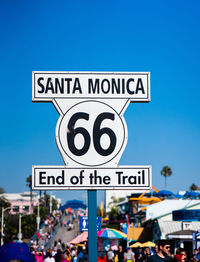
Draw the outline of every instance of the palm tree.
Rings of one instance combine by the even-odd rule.
[[[172,171],[170,167],[168,166],[164,166],[161,171],[161,176],[162,174],[165,178],[165,189],[167,185],[166,182],[167,177],[172,175]]]
[[[190,187],[189,189],[192,191],[198,190],[198,186],[197,185],[193,183]]]
[[[0,187],[0,194],[6,193],[5,192],[5,191],[3,187]]]

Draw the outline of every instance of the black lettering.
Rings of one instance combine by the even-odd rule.
[[[120,171],[114,173],[118,174],[118,184],[121,184],[121,175],[124,173],[122,172],[118,172]]]
[[[137,95],[139,91],[141,91],[143,95],[144,93],[145,95],[145,93],[142,80],[143,79],[139,78],[138,79],[136,87],[136,93]]]
[[[55,93],[58,93],[58,89],[60,93],[63,94],[64,92],[64,80],[62,77],[61,82],[62,83],[60,83],[58,78],[55,78]]]
[[[44,93],[45,87],[44,89],[44,85],[40,82],[45,79],[43,77],[39,77],[41,78],[38,78],[37,83],[41,88],[41,90],[38,90],[38,93]]]
[[[115,79],[112,79],[112,94],[116,93],[119,94],[120,94],[120,79],[117,79],[117,83],[118,82],[117,84]]]
[[[81,87],[80,83],[79,78],[75,78],[74,85],[72,93],[75,93],[77,90],[81,95],[82,93]]]
[[[88,79],[88,90],[89,94],[93,93],[94,94],[99,94],[99,79],[96,79],[95,82],[94,86],[93,84],[93,79]]]
[[[67,94],[70,94],[70,83],[72,80],[72,78],[66,78],[64,79],[67,83]]]
[[[94,170],[94,184],[102,184],[102,177],[97,175],[97,170]],[[98,183],[98,182],[100,182]],[[98,181],[99,180],[99,181]]]
[[[93,179],[94,177],[92,173],[91,172],[89,176],[90,182],[91,186],[93,183]]]
[[[126,178],[128,178],[128,176],[123,176],[123,184],[126,184]]]
[[[104,94],[105,94],[109,93],[110,89],[110,83],[108,79],[103,79],[103,81],[101,83],[101,89]],[[103,84],[106,83],[107,83],[107,86]],[[107,87],[107,91],[106,89]]]
[[[54,94],[54,92],[53,85],[50,77],[49,79],[48,77],[47,81],[45,93],[47,93],[49,91],[53,92],[51,93]]]
[[[138,176],[138,184],[141,184],[141,176]],[[140,172],[137,173],[140,174]]]
[[[125,92],[125,79],[122,79],[122,94],[126,93]]]
[[[145,184],[145,172],[146,171],[142,170],[142,184]]]
[[[103,176],[103,183],[107,185],[111,183],[110,182],[111,178],[109,176],[105,176],[104,178]]]
[[[56,183],[60,185],[63,184],[64,186],[64,170],[62,170],[62,175],[57,177],[56,179]]]
[[[130,82],[134,82],[134,79],[130,78],[131,79],[128,79],[126,86],[127,90],[129,94],[134,94],[134,91],[131,91],[129,84],[130,86]]]
[[[46,172],[39,172],[39,184],[43,185],[47,183],[43,182],[44,179],[45,181],[46,177],[42,175],[46,174]]]
[[[136,184],[136,180],[137,182],[136,177],[137,176],[130,176],[128,179],[129,184]],[[132,179],[133,179],[133,180],[132,181]]]
[[[72,176],[70,179],[71,184],[75,185],[79,183],[79,178],[76,176]]]
[[[47,184],[50,184],[55,185],[55,177],[53,176],[48,176],[47,179]],[[52,181],[51,182],[51,180],[52,180]]]
[[[84,176],[83,177],[84,170],[82,170],[81,169],[79,178],[80,180],[80,184],[83,184],[83,180]]]

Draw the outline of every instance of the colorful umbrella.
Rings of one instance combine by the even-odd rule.
[[[141,247],[142,244],[139,242],[137,242],[135,243],[128,247],[133,248]]]
[[[97,236],[101,238],[116,239],[126,238],[127,236],[126,234],[122,232],[115,229],[109,228],[104,228],[106,229],[102,229],[102,230],[97,232]]]

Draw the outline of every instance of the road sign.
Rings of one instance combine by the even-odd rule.
[[[88,211],[90,224],[89,237],[89,261],[97,261],[97,242],[95,218],[96,216],[96,193],[94,189],[114,189],[141,188],[144,190],[151,188],[151,167],[118,167],[118,163],[127,143],[127,129],[125,120],[123,115],[130,102],[150,102],[150,73],[119,72],[115,73],[107,72],[33,72],[33,79],[32,98],[33,102],[52,102],[60,115],[56,128],[56,139],[57,145],[65,163],[66,167],[33,167],[32,185],[34,189],[85,189],[90,189],[88,192]]]
[[[95,99],[129,99],[133,102],[146,102],[150,101],[150,73],[146,72],[78,72],[33,72],[32,82],[33,88],[32,97],[33,101],[51,101],[54,99],[88,99],[92,100]]]
[[[32,188],[36,190],[59,190],[80,189],[78,190],[96,189],[100,190],[109,189],[139,190],[146,190],[150,189],[152,184],[151,179],[151,166],[120,166],[117,168],[69,168],[65,166],[33,166],[32,175]]]
[[[79,229],[80,233],[82,231],[88,231],[88,217],[84,216],[85,217],[80,217],[79,220]],[[97,227],[97,231],[100,231],[101,229],[101,217],[97,217],[96,222]]]
[[[56,142],[64,161],[67,166],[86,166],[90,167],[105,166],[117,166],[123,152],[127,143],[127,127],[123,115],[127,107],[130,102],[150,102],[150,73],[119,72],[115,73],[103,72],[33,72],[33,87],[32,96],[34,102],[51,101],[59,112],[60,116],[56,128]]]
[[[126,72],[63,72],[33,72],[33,83],[32,96],[34,102],[48,101],[53,103],[60,115],[56,128],[56,143],[65,163],[66,167],[47,167],[47,171],[42,167],[33,167],[33,183],[34,189],[40,188],[47,189],[51,188],[56,189],[120,189],[137,188],[145,190],[151,188],[151,169],[149,166],[145,167],[123,167],[124,171],[118,167],[118,163],[127,144],[128,134],[126,123],[123,115],[130,102],[150,102],[150,74],[145,72],[144,73]],[[80,180],[84,172],[84,179]],[[94,179],[91,178],[90,174],[93,174]],[[125,182],[122,183],[123,178]]]

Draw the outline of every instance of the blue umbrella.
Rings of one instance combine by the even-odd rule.
[[[160,190],[157,194],[158,197],[163,197],[172,196],[175,194],[171,192],[172,191],[164,190]]]
[[[177,194],[175,194],[174,197],[178,199],[184,198],[183,197],[183,195]]]
[[[198,193],[194,191],[189,191],[184,194],[184,198],[188,198],[186,197],[192,198],[190,197],[195,198],[199,197],[199,193]]]

